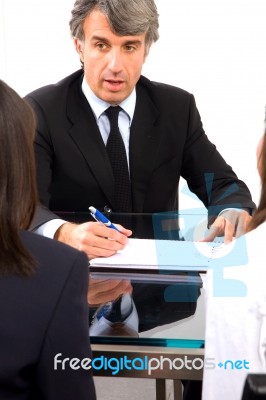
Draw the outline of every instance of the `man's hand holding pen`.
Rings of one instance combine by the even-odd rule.
[[[85,252],[88,256],[90,260],[97,257],[108,257],[114,254],[119,250],[123,249],[128,244],[128,237],[132,234],[131,230],[126,229],[120,225],[117,225],[119,231],[108,227],[98,222],[87,222],[79,225],[70,223],[63,224],[58,230],[55,237],[58,240],[68,244],[73,247]]]
[[[94,280],[90,279],[90,288],[88,292],[88,301],[89,305],[101,304],[115,301],[119,298],[124,294],[131,294],[133,289],[131,285],[130,281],[124,280]],[[95,208],[91,206],[89,209],[92,217],[99,223],[103,226],[108,228],[108,233],[107,238],[109,241],[115,240],[110,236],[110,232],[114,231],[119,233],[123,233],[124,228],[120,225],[114,225],[108,218]],[[131,236],[132,232],[131,231],[127,230],[130,234]]]
[[[109,227],[102,222],[87,222],[79,225],[67,222],[60,227],[57,232],[55,238],[86,253],[90,260],[97,257],[108,257],[114,254],[119,250],[124,249],[128,242],[128,237],[132,235],[132,231],[127,229],[120,225],[116,225],[116,229]],[[88,295],[88,303],[93,306],[110,301],[113,301],[123,294],[132,292],[132,287],[129,281],[125,280],[96,280],[90,279]]]

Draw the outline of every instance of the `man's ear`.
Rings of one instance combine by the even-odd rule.
[[[83,41],[79,40],[81,39],[75,38],[74,39],[74,43],[76,50],[79,55],[81,62],[84,62],[84,57],[83,53],[84,45]]]

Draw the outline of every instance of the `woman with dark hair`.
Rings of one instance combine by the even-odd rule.
[[[258,144],[257,151],[257,157],[258,163],[257,165],[261,180],[261,192],[259,204],[257,209],[251,221],[249,226],[249,230],[253,230],[266,221],[266,131],[265,133]]]
[[[226,279],[233,279],[236,285],[240,283],[245,290],[241,293],[227,294],[225,289],[224,297],[217,297],[213,284],[215,265],[213,267],[213,272],[208,272],[207,287],[207,309],[205,355],[205,360],[211,360],[212,366],[205,364],[203,383],[203,400],[241,400],[248,374],[266,373],[266,245],[265,241],[266,237],[266,130],[259,143],[257,150],[258,169],[261,179],[261,194],[258,207],[249,225],[248,233],[231,244],[233,252],[238,248],[238,254],[233,255],[236,262],[246,257],[245,262],[240,262],[236,265],[229,268],[224,268],[224,274],[226,278],[222,283],[226,284]],[[242,239],[242,246],[237,246]],[[266,378],[264,378],[264,388],[266,384]]]
[[[71,369],[71,358],[82,360],[91,357],[90,345],[88,335],[88,314],[87,299],[88,277],[88,261],[86,255],[63,244],[39,236],[26,231],[32,219],[37,201],[37,192],[35,180],[35,166],[33,148],[33,141],[35,129],[35,123],[32,110],[17,93],[0,80],[0,256],[0,399],[10,400],[53,399],[95,399],[95,393],[91,370],[80,368]],[[64,358],[69,358],[69,362],[62,363]]]

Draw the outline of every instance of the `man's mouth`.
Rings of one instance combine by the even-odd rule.
[[[124,83],[124,81],[123,80],[107,79],[105,81],[107,85],[108,88],[112,90],[117,90],[121,89],[121,88]]]

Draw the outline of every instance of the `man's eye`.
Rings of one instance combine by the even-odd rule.
[[[135,49],[135,47],[130,45],[128,45],[127,47],[126,45],[126,50],[129,52],[133,52]]]
[[[107,47],[106,44],[102,43],[97,43],[96,47],[101,50],[105,49]]]

